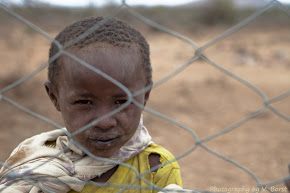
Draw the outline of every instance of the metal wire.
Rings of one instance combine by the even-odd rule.
[[[270,193],[271,191],[267,186],[278,184],[290,178],[290,176],[267,183],[262,183],[254,173],[245,167],[233,160],[207,147],[205,143],[234,130],[268,109],[281,118],[290,121],[290,117],[274,108],[271,104],[290,96],[290,90],[270,99],[266,95],[264,92],[251,83],[245,80],[214,62],[204,55],[204,51],[242,28],[252,22],[258,17],[273,7],[278,7],[284,13],[290,17],[290,11],[283,4],[276,0],[272,0],[265,6],[258,10],[248,17],[231,28],[211,40],[204,45],[200,47],[192,40],[147,18],[139,13],[124,0],[122,0],[120,5],[106,18],[100,23],[66,44],[62,45],[43,30],[12,10],[4,3],[0,2],[0,7],[5,11],[49,40],[54,41],[60,50],[51,59],[40,66],[33,72],[16,81],[0,90],[0,99],[7,102],[20,110],[49,124],[58,129],[63,129],[61,126],[46,118],[22,106],[3,94],[26,81],[44,69],[52,62],[63,54],[78,62],[87,68],[102,76],[122,89],[128,96],[129,100],[117,109],[95,120],[74,133],[69,133],[65,131],[70,139],[70,144],[74,144],[81,148],[86,154],[93,158],[98,160],[107,161],[125,166],[129,168],[135,172],[137,177],[135,181],[129,185],[114,185],[99,183],[86,182],[87,185],[107,186],[111,186],[122,189],[118,192],[123,192],[129,189],[151,189],[152,187],[158,190],[163,189],[141,177],[162,166],[168,164],[168,162],[164,163],[160,166],[156,166],[145,172],[140,174],[135,168],[127,164],[104,158],[97,157],[89,152],[82,146],[72,139],[73,136],[84,131],[93,125],[113,115],[126,107],[131,103],[133,103],[153,115],[161,118],[170,122],[187,131],[193,138],[192,146],[186,151],[175,158],[177,160],[184,158],[191,153],[198,147],[205,149],[209,153],[214,155],[230,163],[239,168],[251,176],[256,182],[258,190],[255,192],[259,192],[263,189],[267,189]],[[142,90],[132,93],[122,84],[106,74],[83,61],[70,53],[65,51],[64,49],[74,44],[87,36],[106,23],[108,19],[117,15],[121,9],[125,9],[133,16],[146,24],[177,38],[192,46],[195,50],[195,54],[185,63],[173,72],[155,83]],[[141,94],[153,89],[171,79],[186,69],[198,59],[202,59],[208,64],[219,70],[227,76],[246,86],[260,96],[265,104],[259,108],[254,112],[234,124],[229,126],[214,134],[201,139],[199,137],[193,129],[171,118],[138,103],[133,97]],[[36,186],[40,185],[33,182],[33,178],[24,175],[18,176],[13,174],[8,177],[13,178],[17,177]],[[140,179],[144,181],[149,185],[141,187],[134,185]],[[182,190],[178,192],[204,192],[199,190]],[[3,167],[11,168],[10,166],[0,162]],[[35,168],[43,166],[46,162]],[[169,189],[164,192],[171,192]],[[44,179],[36,179],[40,181]],[[49,189],[45,191],[51,192]]]

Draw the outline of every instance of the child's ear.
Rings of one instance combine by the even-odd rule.
[[[54,105],[57,110],[60,111],[59,103],[56,89],[54,85],[53,84],[49,82],[45,82],[44,86],[45,86],[46,91],[50,99]]]
[[[148,100],[150,95],[151,89],[145,93],[144,98],[144,106],[146,106]]]

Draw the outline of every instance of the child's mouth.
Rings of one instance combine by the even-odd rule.
[[[106,146],[107,147],[112,145],[119,140],[118,136],[117,138],[107,139],[88,139],[89,141],[100,146],[104,146],[102,147]]]

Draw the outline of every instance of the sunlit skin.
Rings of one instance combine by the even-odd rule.
[[[57,79],[57,85],[47,82],[45,85],[47,92],[56,109],[61,112],[67,130],[72,133],[83,127],[93,121],[109,113],[123,104],[128,100],[127,94],[120,88],[113,83],[67,56],[62,56],[61,61],[63,66]],[[89,128],[73,137],[76,141],[94,155],[107,158],[110,157],[120,149],[134,134],[139,123],[142,110],[132,103],[124,109]],[[102,71],[115,79],[128,88],[129,91],[133,93],[147,86],[144,73],[140,63],[140,58],[137,49],[129,48],[120,48],[111,46],[95,47],[93,45],[80,49],[72,49],[70,52],[86,62]],[[137,102],[145,106],[148,99],[150,91],[134,97]]]

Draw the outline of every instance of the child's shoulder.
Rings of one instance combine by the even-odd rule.
[[[138,159],[139,157],[140,162],[147,162],[147,166],[149,166],[150,167],[146,170],[150,169],[154,171],[150,174],[153,175],[152,183],[159,187],[165,187],[170,184],[176,184],[182,187],[182,183],[180,173],[180,168],[175,158],[168,150],[161,146],[153,143],[154,144],[151,144],[140,153],[139,154]],[[154,159],[150,159],[150,155],[154,155]],[[158,161],[156,163],[156,159],[157,157]],[[147,172],[145,171],[141,171],[141,173],[143,172]]]
[[[173,156],[171,152],[168,151],[168,150],[161,146],[157,144],[153,143],[154,144],[151,144],[141,152],[141,154],[145,154],[145,156],[150,156],[152,154],[156,154],[160,156],[160,162],[162,163],[166,163],[166,162],[172,166],[176,168],[179,168],[179,166],[176,161],[174,156]]]

